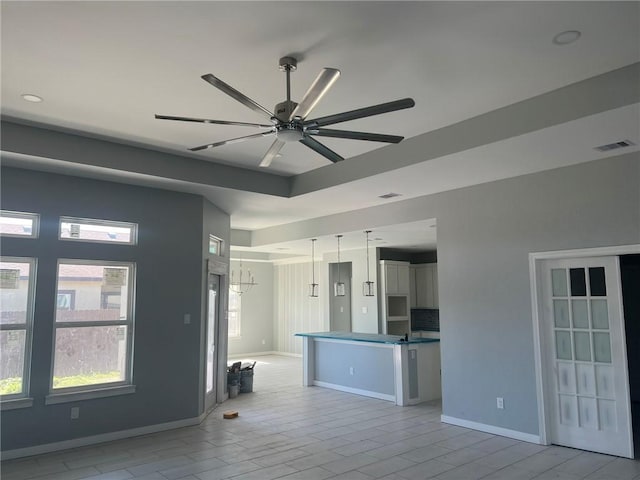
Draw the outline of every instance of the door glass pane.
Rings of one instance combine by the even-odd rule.
[[[555,331],[556,339],[556,351],[557,359],[566,360],[572,360],[571,341],[571,334],[567,331],[557,330]]]
[[[555,326],[559,328],[569,328],[569,317],[568,300],[553,300],[554,312],[554,318]]]
[[[611,357],[610,338],[609,333],[599,332],[593,332],[594,342],[594,353],[596,362],[611,363]]]
[[[598,410],[600,422],[600,428],[605,431],[617,431],[617,418],[615,405],[615,401],[609,400],[604,400],[600,399],[598,402]]]
[[[25,346],[26,330],[12,330],[10,331],[0,331],[0,395],[7,395],[23,393],[23,378],[25,354]]]
[[[57,389],[123,381],[126,379],[127,355],[127,326],[106,326],[104,327],[88,327],[58,328],[56,332],[54,362],[53,388]]]
[[[605,275],[605,271],[604,267],[589,267],[589,272],[590,290],[591,296],[606,296],[607,294],[606,290]]]
[[[612,399],[615,398],[614,381],[614,370],[612,366],[599,365],[595,365],[597,392],[598,396]]]
[[[592,398],[579,397],[578,404],[579,402],[579,416],[580,414],[579,423],[579,427],[595,430],[598,428],[597,416],[597,406],[596,399]]]
[[[578,394],[582,395],[586,395],[595,396],[596,390],[596,381],[593,364],[576,364],[576,380],[578,388]]]
[[[597,329],[608,329],[609,327],[608,317],[607,300],[605,299],[592,299],[591,302],[592,328]]]
[[[573,328],[589,329],[589,324],[587,306],[587,301],[582,299],[578,300],[572,300]]]
[[[566,269],[551,269],[552,281],[552,292],[553,296],[567,296],[567,286]]]
[[[586,296],[586,291],[585,270],[582,268],[571,268],[570,271],[571,295],[574,296]]]
[[[212,391],[214,387],[214,368],[215,364],[214,360],[215,342],[215,332],[216,318],[217,304],[216,300],[217,294],[216,286],[211,285],[209,290],[208,301],[207,332],[207,355],[206,378],[206,392],[208,393]]]
[[[591,357],[590,336],[588,332],[579,332],[575,331],[574,334],[574,343],[576,360],[581,361],[591,361]]]
[[[573,363],[557,362],[558,382],[558,388],[559,392],[564,393],[576,393],[575,378],[575,371]]]

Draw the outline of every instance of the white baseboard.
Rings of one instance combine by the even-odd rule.
[[[540,436],[495,426],[452,417],[444,415],[441,415],[441,422],[480,431],[531,443],[542,444],[541,441]]]
[[[276,355],[279,353],[275,351],[264,351],[262,352],[254,352],[246,353],[232,354],[228,354],[228,359],[242,359],[249,358],[257,356]]]
[[[246,359],[254,357],[263,356],[274,355],[301,358],[302,354],[278,351],[265,351],[261,352],[254,352],[238,354],[229,354],[228,357],[229,360],[234,359],[236,360],[241,359]]]
[[[127,438],[132,437],[145,435],[162,431],[197,425],[206,417],[207,413],[204,413],[197,417],[159,424],[141,427],[74,439],[5,451],[0,452],[1,459],[6,460],[25,457],[85,446]]]
[[[313,385],[332,389],[336,390],[360,395],[379,399],[389,401],[396,402],[396,396],[372,391],[365,390],[348,387],[341,385],[315,380],[313,380]]]

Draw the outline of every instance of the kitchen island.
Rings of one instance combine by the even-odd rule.
[[[440,343],[439,339],[401,336],[344,332],[297,333],[303,340],[303,386],[319,386],[391,401],[401,406],[412,405],[441,398],[440,371]]]

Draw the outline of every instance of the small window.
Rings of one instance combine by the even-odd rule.
[[[134,264],[121,262],[88,261],[82,260],[62,260],[58,263],[52,390],[57,393],[62,389],[89,390],[102,386],[124,385],[131,383],[133,320]]]
[[[4,236],[37,238],[39,229],[39,214],[1,210],[0,213],[0,235]]]
[[[241,295],[229,288],[228,320],[228,334],[229,338],[241,338]]]
[[[32,258],[10,257],[2,257],[0,263],[0,394],[4,398],[25,397],[27,393],[30,354],[33,307],[33,296],[35,280],[35,269],[36,261]]]
[[[215,255],[221,255],[222,240],[212,235],[209,235],[209,253]]]
[[[71,240],[87,242],[109,243],[130,244],[137,244],[137,224],[124,222],[68,217],[60,217],[60,227],[59,238],[63,240]]]

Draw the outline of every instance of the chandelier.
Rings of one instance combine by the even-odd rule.
[[[230,280],[230,289],[239,295],[246,293],[254,286],[259,285],[255,282],[256,281],[249,268],[245,273],[242,265],[242,260],[240,260],[239,273],[237,277],[234,274],[234,270],[231,271]]]

